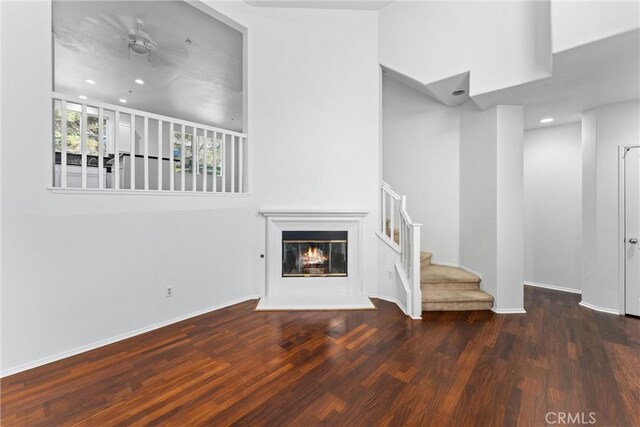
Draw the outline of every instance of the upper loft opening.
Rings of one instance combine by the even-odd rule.
[[[117,105],[126,102],[126,107],[239,132],[243,131],[243,33],[218,20],[183,1],[144,2],[136,1],[53,1],[54,63],[54,91],[74,96],[83,96],[91,100]],[[139,30],[151,44],[150,54],[141,54],[130,48],[131,36]]]

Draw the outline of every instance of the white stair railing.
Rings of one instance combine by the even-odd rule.
[[[420,274],[420,230],[421,224],[412,221],[406,210],[406,196],[402,196],[401,200],[400,215],[400,242],[402,242],[401,253],[401,261],[411,292],[411,297],[407,309],[409,315],[415,318],[419,318],[422,311],[422,296]]]
[[[381,187],[381,220],[380,235],[387,243],[399,252],[401,249],[401,235],[395,231],[399,226],[400,212],[401,196],[396,193],[387,183],[383,181]]]
[[[422,310],[422,294],[420,282],[420,230],[421,224],[412,221],[406,209],[406,196],[400,196],[392,189],[390,185],[383,181],[381,187],[381,220],[380,237],[400,254],[400,265],[402,269],[401,279],[407,289],[407,314],[413,318],[420,318]]]
[[[246,134],[152,113],[95,101],[79,100],[75,97],[53,92],[53,188],[113,192],[161,192],[201,194],[247,194],[247,169],[249,147]]]

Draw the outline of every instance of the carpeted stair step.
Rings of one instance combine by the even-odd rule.
[[[479,289],[480,278],[459,268],[431,264],[421,267],[421,273],[422,307],[423,311],[454,311],[477,310],[490,310],[493,305],[493,296]]]
[[[434,289],[479,289],[480,278],[476,276],[458,268],[432,264],[423,266],[421,262],[421,283],[423,288]]]
[[[431,265],[432,253],[423,251],[421,251],[420,256],[420,264],[421,270]]]
[[[455,311],[478,310],[490,310],[493,305],[493,297],[485,292],[478,289],[473,290],[431,290],[427,292],[423,292],[423,298],[422,307],[423,311]]]

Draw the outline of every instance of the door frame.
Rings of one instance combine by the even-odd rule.
[[[626,259],[625,255],[626,245],[626,169],[625,154],[630,150],[636,148],[640,148],[640,145],[618,145],[618,157],[619,163],[618,167],[619,173],[619,222],[618,226],[619,234],[619,248],[618,252],[619,266],[619,313],[626,316]]]

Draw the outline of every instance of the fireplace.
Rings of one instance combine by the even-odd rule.
[[[282,310],[372,309],[376,308],[363,291],[363,257],[370,248],[363,248],[363,219],[367,214],[367,210],[357,209],[262,209],[261,213],[266,217],[266,254],[265,258],[266,276],[265,291],[256,307],[257,311]],[[368,238],[373,237],[367,232]]]
[[[347,263],[348,237],[348,231],[297,231],[282,231],[282,277],[348,277]]]

